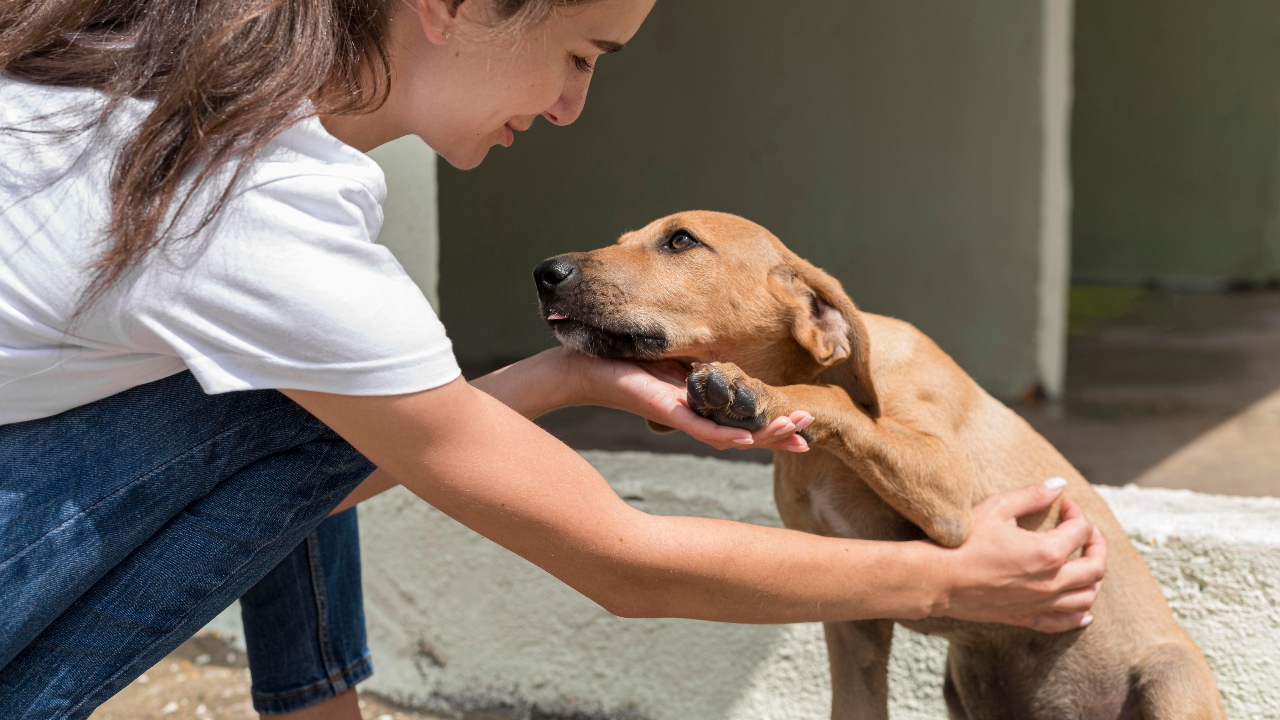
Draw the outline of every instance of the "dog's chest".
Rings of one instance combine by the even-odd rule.
[[[908,540],[923,537],[923,533],[885,502],[846,465],[830,454],[817,450],[800,456],[785,454],[775,459],[775,497],[785,524],[789,527],[827,536],[879,540]]]

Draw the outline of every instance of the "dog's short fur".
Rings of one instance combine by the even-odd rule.
[[[1224,718],[1216,683],[1201,652],[1176,622],[1156,582],[1107,506],[1080,474],[1022,419],[984,391],[928,338],[906,322],[860,312],[834,279],[790,251],[768,231],[742,218],[718,213],[687,212],[656,221],[605,249],[551,258],[534,271],[544,314],[563,344],[602,357],[681,360],[690,365],[689,396],[693,409],[723,424],[758,430],[774,417],[805,409],[817,419],[803,434],[815,451],[775,454],[775,497],[786,526],[822,535],[886,540],[931,539],[945,546],[959,546],[969,533],[973,505],[993,494],[1059,475],[1069,480],[1068,491],[1109,541],[1108,574],[1088,628],[1052,636],[1018,628],[941,619],[903,622],[907,627],[950,640],[944,693],[952,719],[992,720]],[[826,624],[834,690],[833,718],[887,718],[887,662],[895,622],[886,620]],[[1056,522],[1056,510],[1023,522],[1043,528]]]

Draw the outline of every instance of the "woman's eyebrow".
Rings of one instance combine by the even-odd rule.
[[[614,53],[619,52],[624,49],[625,45],[617,42],[604,40],[592,40],[591,43],[605,53]]]

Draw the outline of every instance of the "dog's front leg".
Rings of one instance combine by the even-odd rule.
[[[888,666],[894,628],[894,621],[875,620],[853,622],[825,623],[824,628],[830,661],[832,688],[832,720],[887,720],[889,716],[888,707]]]
[[[762,429],[773,418],[799,410],[809,411],[816,420],[800,434],[813,446],[834,453],[895,510],[922,529],[930,539],[947,547],[957,547],[968,537],[974,500],[972,471],[941,433],[913,427],[888,417],[872,418],[840,387],[833,385],[769,386],[749,376],[732,363],[698,364],[687,380],[689,404],[694,411],[718,423],[753,430]]]

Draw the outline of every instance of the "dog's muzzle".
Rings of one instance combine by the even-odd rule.
[[[659,329],[642,327],[621,319],[608,319],[614,313],[601,312],[598,299],[591,298],[590,288],[584,286],[582,267],[572,256],[558,256],[543,261],[533,271],[543,318],[552,328],[557,338],[564,346],[595,357],[655,360],[663,357],[668,348],[667,336]]]

